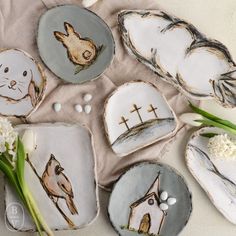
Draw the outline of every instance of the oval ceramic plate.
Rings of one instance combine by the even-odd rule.
[[[186,152],[186,159],[187,165],[190,171],[205,191],[213,203],[220,212],[230,221],[236,225],[236,159],[218,159],[212,156],[209,152],[207,146],[209,139],[200,135],[206,133],[214,133],[221,134],[226,133],[224,130],[216,128],[210,128],[206,127],[208,128],[203,128],[193,134],[189,141],[187,145]]]
[[[126,172],[115,185],[111,195],[108,210],[110,219],[114,227],[120,235],[125,236],[146,235],[155,236],[159,235],[166,236],[175,236],[179,234],[188,222],[192,209],[192,205],[191,194],[183,178],[168,166],[163,164],[141,163]]]
[[[50,9],[40,18],[37,41],[40,55],[42,59],[49,69],[62,79],[72,83],[80,83],[94,79],[101,75],[110,64],[113,58],[115,46],[112,34],[109,28],[102,19],[89,10],[81,8],[75,5],[63,5]]]
[[[199,100],[204,99],[210,99],[214,97],[221,105],[228,107],[236,107],[236,69],[235,64],[227,48],[218,41],[209,39],[201,33],[192,25],[168,14],[162,11],[138,10],[127,10],[121,12],[118,16],[120,28],[124,43],[130,53],[136,57],[140,61],[149,67],[163,79],[179,89],[182,93],[191,98]]]
[[[176,131],[178,125],[176,116],[165,99],[157,88],[152,83],[141,81],[133,81],[120,86],[108,97],[105,103],[104,122],[106,133],[111,147],[116,154],[120,156],[124,156],[146,146],[170,136]]]
[[[46,87],[46,79],[40,66],[30,55],[23,51],[18,49],[7,49],[0,52],[0,115],[9,117],[13,116],[18,117],[26,117],[30,115],[38,106],[42,100],[44,96],[44,92]]]

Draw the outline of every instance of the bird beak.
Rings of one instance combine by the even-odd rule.
[[[60,173],[64,171],[64,168],[60,167],[59,166],[58,171]]]

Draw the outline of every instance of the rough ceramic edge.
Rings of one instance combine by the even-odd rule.
[[[31,126],[38,127],[51,127],[56,126],[73,127],[78,127],[86,129],[88,132],[90,137],[93,155],[94,165],[94,180],[96,199],[96,206],[97,204],[96,214],[94,218],[89,222],[78,227],[59,229],[55,228],[55,229],[52,228],[53,231],[55,231],[73,230],[73,231],[84,228],[92,224],[97,219],[100,212],[99,192],[98,187],[97,167],[96,157],[95,153],[94,144],[94,140],[93,135],[91,131],[87,126],[79,124],[72,124],[60,122],[56,122],[52,123],[48,123],[32,124],[22,124],[14,126],[14,128],[30,128]],[[5,216],[7,221],[12,228],[18,232],[37,232],[37,230],[35,229],[27,230],[23,230],[14,228],[14,227],[7,217],[8,216]],[[4,200],[5,210],[6,208],[6,193],[5,188],[6,190],[6,179],[4,179]]]
[[[115,153],[113,149],[111,150],[119,157],[123,157],[135,152],[138,150],[142,149],[145,147],[147,147],[157,142],[169,137],[173,137],[171,136],[176,133],[179,127],[179,123],[176,115],[174,111],[169,104],[166,98],[165,97],[155,85],[149,82],[140,80],[132,80],[134,81],[127,82],[121,85],[114,90],[106,99],[104,104],[103,121],[105,130],[105,134],[109,143],[109,147],[113,146],[112,145],[112,143],[110,141],[110,139],[107,124],[106,120],[107,108],[108,103],[111,97],[117,93],[115,92],[117,92],[124,87],[128,86],[129,84],[138,83],[142,83],[147,84],[153,87],[162,97],[166,103],[172,114],[175,122],[176,124],[175,129],[169,133],[146,144],[142,145],[139,147],[134,149],[129,152],[125,153]]]
[[[110,217],[110,213],[109,211],[111,202],[112,194],[113,196],[113,191],[118,183],[126,173],[127,173],[131,170],[137,167],[142,166],[153,164],[159,166],[163,167],[163,166],[167,168],[176,174],[181,178],[187,189],[189,193],[189,198],[191,202],[190,210],[189,212],[189,216],[185,223],[178,234],[175,236],[178,236],[183,230],[186,226],[190,219],[192,215],[193,208],[192,197],[192,193],[189,188],[187,183],[182,175],[174,168],[166,164],[161,163],[157,162],[147,161],[143,162],[141,161],[129,168],[124,171],[123,173],[117,180],[114,184],[112,189],[111,192],[108,204],[107,210],[107,214],[110,222],[113,228],[117,232],[119,236],[124,236],[120,234],[118,230],[115,226]]]
[[[127,31],[125,30],[123,22],[120,18],[124,16],[134,12],[143,14],[143,16],[150,15],[162,17],[173,22],[177,21],[181,24],[187,26],[185,30],[188,30],[192,36],[194,40],[198,39],[202,40],[202,46],[207,46],[211,45],[212,49],[216,48],[220,50],[225,56],[228,60],[228,62],[233,69],[236,65],[232,58],[230,53],[226,46],[219,41],[208,37],[204,34],[198,31],[198,30],[194,25],[177,17],[168,14],[160,10],[147,10],[149,11],[141,10],[123,10],[118,13],[118,23],[121,34],[125,47],[131,56],[132,56],[140,62],[144,64],[152,70],[158,76],[165,81],[169,83],[177,89],[183,94],[188,97],[195,100],[207,100],[214,99],[217,103],[226,108],[231,108],[233,107],[219,100],[219,99],[214,93],[208,96],[204,95],[197,95],[193,93],[192,94],[185,89],[183,84],[181,83],[178,84],[177,82],[173,80],[172,76],[167,72],[163,71],[161,67],[158,64],[158,68],[154,68],[147,59],[141,56],[137,53],[135,48],[130,47],[130,43],[126,39],[125,35]],[[213,89],[214,92],[214,86]]]
[[[37,47],[39,54],[40,57],[44,65],[58,78],[59,78],[64,81],[71,84],[83,84],[89,82],[95,81],[95,80],[99,79],[100,75],[101,77],[111,65],[113,62],[115,56],[116,50],[116,46],[115,42],[111,29],[105,21],[99,16],[94,12],[84,7],[80,7],[79,5],[71,4],[59,4],[61,5],[54,6],[54,7],[49,9],[40,16],[38,23],[37,31],[36,35]],[[44,17],[48,11],[52,10],[58,7],[63,7],[66,6],[72,6],[77,7],[86,11],[87,11],[92,14],[99,18],[104,25],[107,29],[111,37],[113,49],[112,57],[110,61],[103,71],[96,76],[92,79],[85,81],[79,82],[81,83],[71,82],[67,81],[60,77],[49,68],[44,60],[41,55],[41,52],[38,46],[38,42],[39,28],[42,17]]]
[[[217,210],[217,211],[221,213],[221,215],[231,222],[231,223],[236,224],[236,222],[234,222],[221,211],[221,208],[216,207],[215,202],[211,196],[211,195],[208,190],[204,187],[199,179],[192,170],[192,169],[189,165],[189,163],[187,155],[188,146],[191,141],[196,137],[200,136],[200,134],[204,131],[211,129],[216,129],[221,130],[220,128],[210,127],[203,127],[193,133],[188,140],[185,150],[185,161],[188,168],[190,172],[194,178],[204,191],[205,193],[212,203]]]
[[[18,51],[22,53],[30,59],[35,63],[41,76],[42,80],[42,89],[41,94],[35,107],[27,114],[22,116],[12,115],[4,115],[0,113],[0,116],[7,117],[23,118],[24,119],[28,118],[32,113],[36,111],[44,99],[45,95],[45,91],[47,86],[47,79],[43,69],[42,68],[39,62],[38,62],[28,53],[21,49],[17,48],[6,48],[4,49],[0,49],[0,53],[5,52],[3,51],[13,50]]]

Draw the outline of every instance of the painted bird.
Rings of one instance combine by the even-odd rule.
[[[78,214],[78,211],[75,205],[73,200],[74,196],[72,188],[72,186],[69,180],[63,172],[64,170],[61,166],[59,162],[58,162],[53,154],[52,153],[50,159],[47,164],[44,172],[42,176],[42,182],[50,197],[56,198],[56,202],[60,198],[65,199],[67,206],[70,211],[72,215]]]

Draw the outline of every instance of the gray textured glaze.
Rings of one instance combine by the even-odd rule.
[[[113,58],[115,46],[112,34],[109,28],[102,19],[92,12],[74,5],[65,5],[53,8],[46,12],[41,18],[39,24],[37,41],[40,55],[45,64],[49,67],[49,69],[63,80],[73,83],[80,83],[94,79],[101,75],[110,64]],[[97,46],[103,45],[103,51],[98,56],[94,63],[87,68],[75,74],[76,65],[69,60],[66,49],[61,42],[58,42],[54,35],[54,31],[58,31],[66,34],[64,27],[64,22],[70,23],[79,34],[84,38],[92,39]]]
[[[110,200],[108,210],[111,222],[120,235],[125,236],[139,235],[138,233],[129,231],[126,229],[121,229],[121,226],[127,226],[130,210],[130,205],[137,200],[143,197],[146,193],[160,171],[161,176],[160,179],[160,191],[166,190],[170,196],[177,198],[177,203],[169,208],[167,217],[165,219],[163,227],[160,233],[163,236],[174,236],[178,235],[188,222],[192,209],[192,205],[191,194],[183,178],[167,165],[150,163],[144,162],[132,168],[123,175],[114,187]]]

